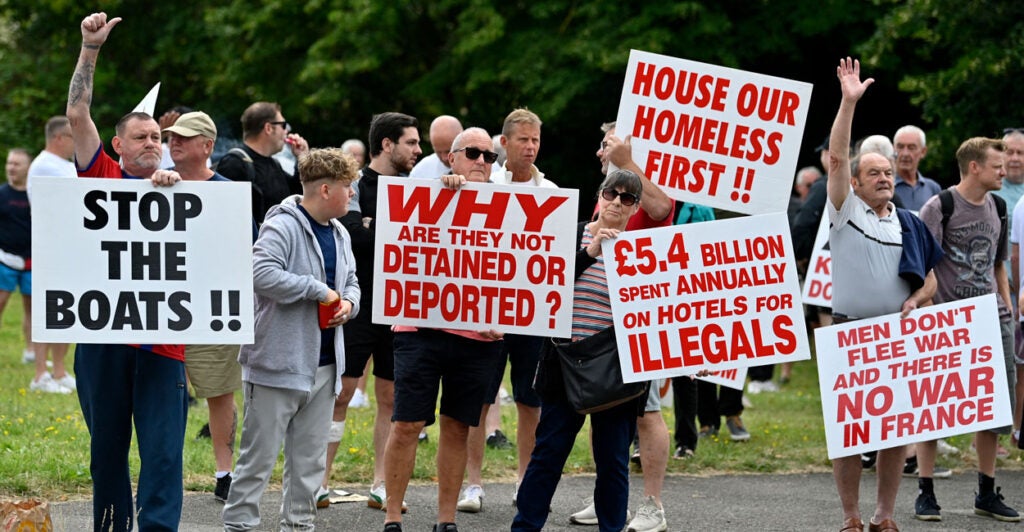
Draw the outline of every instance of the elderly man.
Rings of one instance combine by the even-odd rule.
[[[937,194],[941,189],[937,182],[921,175],[919,171],[919,163],[925,156],[927,152],[925,132],[916,126],[908,125],[899,128],[893,138],[893,143],[896,154],[896,166],[895,195],[900,199],[903,208],[913,211],[918,211],[928,199]]]
[[[900,312],[904,317],[929,300],[935,291],[935,275],[930,269],[942,254],[921,221],[904,211],[898,212],[892,202],[894,186],[891,161],[878,153],[864,153],[851,162],[848,156],[854,107],[874,79],[860,80],[860,63],[847,58],[841,61],[837,73],[842,91],[842,100],[831,132],[827,211],[831,225],[830,232],[833,272],[833,312],[836,323]],[[870,531],[897,531],[893,515],[904,462],[905,445],[879,450],[877,463],[878,483],[875,512],[869,523]],[[849,532],[864,530],[859,508],[859,484],[862,468],[859,454],[833,459],[833,472],[844,515],[842,531]],[[900,276],[905,231],[911,232],[905,242],[918,247],[925,263],[916,268],[913,283]],[[831,353],[818,356],[836,356]]]
[[[421,160],[415,165],[410,173],[410,177],[435,179],[451,172],[449,165],[449,154],[455,137],[463,131],[463,127],[457,118],[447,115],[442,115],[432,121],[429,131],[429,140],[434,152]]]
[[[401,532],[401,505],[414,467],[419,434],[423,427],[434,422],[439,386],[443,388],[440,406],[440,434],[437,459],[438,509],[434,532],[457,532],[455,517],[457,500],[466,465],[469,427],[476,426],[481,418],[481,407],[494,397],[495,389],[488,390],[499,359],[501,335],[492,331],[476,331],[396,326],[394,342],[395,386],[394,421],[385,456],[387,494],[388,498],[384,532]],[[467,181],[485,181],[495,157],[489,135],[481,128],[470,128],[455,138],[449,158],[453,174],[440,177],[447,187],[457,188]]]

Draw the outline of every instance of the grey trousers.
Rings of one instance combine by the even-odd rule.
[[[236,463],[229,495],[222,514],[225,531],[244,531],[256,529],[260,524],[259,501],[269,481],[283,441],[285,458],[282,483],[283,489],[280,516],[280,531],[313,530],[316,513],[315,496],[325,471],[327,439],[335,398],[334,393],[335,365],[318,368],[313,388],[310,392],[262,386],[248,382],[243,382],[244,402],[244,416],[239,457]]]

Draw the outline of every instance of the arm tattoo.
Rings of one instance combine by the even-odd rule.
[[[100,49],[100,45],[83,43],[82,47],[88,49],[93,50],[98,50]]]
[[[89,62],[83,62],[76,70],[72,79],[69,92],[69,104],[74,105],[78,104],[84,99],[86,104],[90,104],[93,81],[94,65]]]

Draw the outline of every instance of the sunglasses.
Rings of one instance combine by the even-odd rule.
[[[492,164],[496,162],[498,158],[498,154],[490,151],[483,150],[473,147],[467,147],[455,150],[451,150],[453,154],[461,151],[465,151],[466,157],[470,160],[475,160],[483,155],[485,163]]]
[[[273,125],[281,126],[285,131],[289,131],[291,130],[290,125],[287,121],[271,121],[269,122],[272,126]]]
[[[1006,128],[1002,131],[1004,135],[1008,135],[1014,133],[1024,133],[1024,127],[1009,127],[1011,128]]]
[[[639,197],[633,193],[619,192],[611,188],[606,188],[601,191],[601,196],[606,200],[610,202],[614,201],[618,197],[623,206],[631,206],[635,204],[639,201]]]

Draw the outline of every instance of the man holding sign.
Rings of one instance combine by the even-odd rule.
[[[1002,338],[1004,363],[1009,390],[1010,405],[1015,404],[1014,334],[1009,285],[1005,264],[1008,256],[1005,200],[989,192],[1000,189],[1005,172],[1002,140],[975,137],[963,142],[956,153],[961,179],[957,185],[928,200],[921,209],[920,216],[934,236],[941,242],[945,257],[935,268],[938,285],[936,303],[944,303],[992,293],[997,295]],[[1011,434],[1012,426],[976,432],[975,441],[978,458],[979,489],[975,499],[974,513],[1003,521],[1021,521],[1018,512],[1004,504],[994,480],[999,434]],[[917,444],[920,494],[915,505],[915,517],[924,520],[941,520],[933,488],[933,471],[937,446],[936,440]]]
[[[90,471],[93,481],[93,519],[96,530],[131,530],[137,514],[139,529],[174,530],[178,528],[182,504],[182,455],[187,413],[187,399],[183,345],[79,344],[76,349],[75,362],[79,399],[91,437]],[[171,174],[158,170],[162,155],[160,126],[149,114],[137,112],[129,113],[118,122],[112,146],[121,157],[123,168],[104,152],[101,139],[90,113],[94,72],[99,50],[120,18],[108,20],[105,13],[93,13],[81,22],[82,46],[70,86],[66,113],[71,123],[75,147],[75,158],[79,176],[133,179],[152,179],[154,183],[174,184]],[[138,485],[137,508],[133,508],[132,488],[128,463],[133,419],[137,437],[141,465]]]
[[[935,275],[929,271],[938,257],[926,251],[936,245],[921,222],[903,212],[898,214],[892,202],[894,187],[892,163],[880,154],[866,153],[850,161],[849,150],[853,114],[857,102],[874,79],[860,81],[860,63],[846,57],[836,69],[842,92],[842,100],[831,132],[827,211],[831,224],[830,235],[833,271],[833,314],[837,323],[899,312],[905,316],[929,300],[935,290]],[[876,506],[869,529],[873,531],[898,530],[892,518],[904,462],[904,445],[880,450],[877,463],[878,487]],[[843,531],[860,531],[864,528],[859,509],[859,483],[862,470],[860,455],[854,455],[833,459],[833,472],[844,515]],[[912,283],[902,277],[905,255],[919,258]],[[909,235],[904,235],[903,222],[909,225]]]

